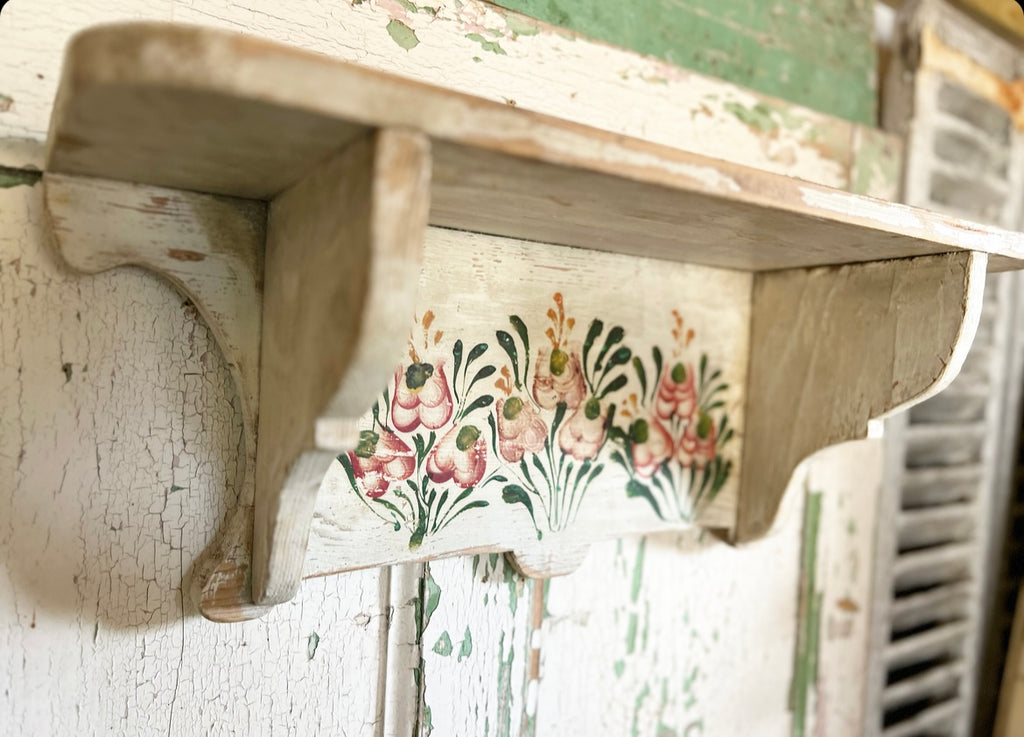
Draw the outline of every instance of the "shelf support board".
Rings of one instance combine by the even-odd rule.
[[[338,452],[354,450],[358,439],[357,421],[367,412],[403,354],[415,303],[429,203],[430,160],[428,138],[416,132],[382,129],[360,138],[321,164],[269,203],[263,340],[261,354],[261,427],[256,466],[256,497],[253,550],[253,598],[257,604],[268,605],[290,600],[299,586],[313,511],[320,483]]]
[[[191,571],[192,593],[206,617],[218,621],[249,620],[266,610],[251,603],[250,575],[258,403],[266,205],[262,202],[93,178],[46,173],[43,180],[44,201],[57,249],[67,264],[81,273],[94,274],[124,266],[138,266],[163,276],[191,301],[211,331],[231,372],[240,402],[243,427],[240,450],[243,458],[234,487],[234,505],[220,533]]]
[[[878,419],[930,397],[947,386],[959,372],[977,329],[983,299],[987,254],[966,251],[907,259],[760,273],[754,278],[749,376],[746,395],[747,421],[734,542],[744,542],[762,537],[771,526],[792,473],[802,460],[823,447],[867,436],[868,420]]]

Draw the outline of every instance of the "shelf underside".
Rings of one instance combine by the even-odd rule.
[[[208,29],[144,24],[100,28],[81,35],[71,44],[50,135],[49,171],[266,200],[291,187],[318,164],[376,127],[405,128],[426,132],[432,147],[430,224],[542,242],[754,271],[871,261],[969,249],[991,254],[990,268],[1015,268],[1024,263],[1024,236],[868,198],[585,127],[394,77],[279,45]]]

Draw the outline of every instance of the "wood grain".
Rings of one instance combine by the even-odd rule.
[[[1024,597],[1018,592],[1017,603],[1000,691],[998,709],[994,731],[994,737],[1021,737],[1024,733]]]
[[[386,129],[361,138],[319,166],[271,202],[268,221],[263,340],[261,350],[261,435],[257,454],[253,557],[253,597],[260,605],[290,600],[300,583],[310,524],[320,483],[337,450],[354,448],[354,433],[344,429],[372,405],[374,394],[367,387],[381,388],[400,359],[416,297],[416,287],[426,216],[430,165],[428,140],[420,134]],[[314,452],[317,421],[329,403],[333,431],[327,435],[343,447]]]
[[[434,139],[436,187],[431,223],[564,245],[618,244],[631,252],[715,266],[761,270],[902,257],[960,249],[984,251],[1002,257],[992,262],[1005,269],[1024,257],[1024,236],[849,194],[423,85],[270,43],[205,29],[146,24],[104,27],[79,35],[70,47],[51,129],[47,169],[255,198],[272,198],[334,151],[370,127],[410,127]],[[495,190],[490,213],[475,205],[479,191],[461,187],[466,179]],[[537,217],[519,218],[521,204],[538,208]],[[515,201],[525,188],[529,198]]]
[[[880,418],[932,396],[954,380],[967,354],[980,318],[986,263],[985,254],[956,253],[895,261],[806,270],[783,271],[757,275],[754,282],[745,444],[734,541],[741,542],[765,535],[774,520],[782,494],[795,467],[814,451],[826,446],[866,436],[868,420]]]

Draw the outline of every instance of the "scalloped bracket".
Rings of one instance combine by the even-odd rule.
[[[108,26],[81,33],[70,45],[51,125],[44,198],[58,249],[70,266],[87,273],[136,264],[164,276],[190,299],[207,322],[234,376],[244,423],[235,511],[192,572],[192,589],[203,615],[219,621],[246,620],[293,596],[303,577],[470,552],[513,551],[514,562],[529,576],[552,576],[573,570],[592,541],[697,524],[728,529],[722,534],[736,543],[756,539],[769,529],[795,465],[820,447],[865,435],[867,422],[930,396],[955,376],[976,330],[987,264],[996,268],[1024,267],[1024,237],[525,112],[223,31],[152,24]],[[557,487],[564,465],[575,482],[613,458],[580,451],[613,423],[601,423],[614,401],[622,408],[636,385],[646,401],[619,430],[621,469],[606,473],[589,493],[585,524],[551,525],[543,541],[531,506],[529,518],[516,488],[494,484],[460,508],[459,527],[417,508],[407,495],[408,515],[370,505],[395,487],[361,486],[353,471],[350,484],[332,460],[362,450],[383,479],[377,442],[385,436],[390,452],[387,485],[399,480],[428,509],[436,500],[424,492],[430,473],[438,508],[482,483],[474,463],[486,455],[499,475],[511,465],[498,459],[499,351],[486,344],[513,344],[509,316],[522,312],[533,325],[520,331],[522,366],[544,368],[561,399],[543,406],[516,366],[505,397],[526,400],[548,433],[544,452]],[[693,306],[729,387],[726,399],[697,408],[692,383],[694,360],[680,346],[671,372],[653,355],[663,336],[655,313]],[[626,479],[640,483],[632,451],[653,438],[634,419],[659,412],[651,389],[669,375],[673,419],[672,453],[650,446],[662,464],[674,463],[670,485],[679,514],[669,520]],[[369,413],[385,384],[413,395],[433,375],[436,416],[414,450],[385,435],[392,427],[375,423],[363,448]],[[411,384],[401,365],[413,314],[443,301],[448,333],[467,337],[463,374],[444,385],[441,366],[456,350],[416,360],[420,377]],[[702,519],[681,486],[671,486],[685,472],[691,488],[717,451],[704,415],[728,410],[736,419],[734,471]],[[537,349],[563,292],[572,289],[583,331],[610,320],[590,364],[569,339],[557,338],[542,363]],[[602,375],[585,392],[552,379],[575,359]],[[600,383],[610,363],[620,375],[641,351],[653,366]],[[448,240],[431,259],[423,257],[428,222],[431,236]],[[492,407],[480,392],[466,402],[476,376],[484,376]],[[462,399],[455,411],[441,400],[462,381]],[[492,371],[465,377],[471,354]],[[420,525],[429,517],[438,536],[424,538]],[[416,453],[417,479],[404,467]]]
[[[276,604],[291,599],[299,586],[317,492],[328,467],[339,451],[354,450],[358,436],[357,421],[365,414],[402,355],[408,335],[408,318],[414,311],[429,203],[430,161],[428,140],[423,134],[384,129],[365,136],[319,166],[269,203],[263,340],[261,352],[261,431],[256,463],[256,497],[253,552],[253,598],[257,604]]]
[[[207,618],[224,621],[253,618],[267,606],[291,599],[299,585],[317,490],[336,453],[353,449],[359,433],[355,426],[401,358],[415,301],[429,201],[429,141],[420,133],[384,129],[359,138],[268,203],[104,180],[47,173],[43,191],[56,243],[67,264],[86,274],[134,264],[163,275],[194,303],[223,351],[241,397],[246,463],[243,477],[237,481],[238,507],[193,573],[193,589]]]
[[[825,446],[867,437],[868,422],[913,406],[944,389],[959,374],[980,320],[988,255],[983,253],[961,252],[918,258],[756,274],[754,284],[744,452],[734,542],[754,540],[768,533],[791,475],[802,460]]]

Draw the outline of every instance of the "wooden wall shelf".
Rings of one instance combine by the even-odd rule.
[[[593,540],[699,524],[741,543],[767,533],[796,464],[823,446],[865,436],[867,421],[922,400],[950,382],[959,369],[977,327],[986,270],[1024,266],[1024,236],[839,191],[560,121],[234,34],[180,26],[132,24],[89,29],[70,44],[50,132],[44,196],[58,247],[69,265],[89,274],[132,263],[163,274],[195,303],[223,351],[238,387],[246,433],[246,471],[237,509],[193,578],[201,611],[216,621],[246,619],[293,596],[302,577],[468,552],[508,551],[527,575],[548,576],[573,570]]]

